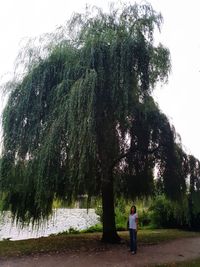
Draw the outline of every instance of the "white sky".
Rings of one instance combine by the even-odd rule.
[[[167,85],[157,89],[154,94],[157,101],[160,107],[169,118],[182,138],[182,142],[185,148],[186,152],[191,153],[200,159],[200,125],[198,121],[198,115],[200,112],[200,105],[198,105],[200,98],[200,91],[199,87],[200,83],[200,18],[199,12],[200,8],[200,4],[199,0],[149,0],[155,10],[161,12],[164,18],[161,34],[156,38],[170,49],[172,62],[172,71]],[[0,45],[0,84],[8,75],[5,74],[13,71],[14,61],[17,55],[20,45],[20,41],[26,37],[34,37],[46,32],[50,32],[54,31],[56,27],[63,24],[70,16],[74,12],[82,11],[85,7],[86,3],[103,7],[108,7],[109,0],[75,0],[71,1],[67,0],[2,0],[0,3],[0,34],[1,38]],[[2,110],[2,101],[0,98],[0,113]],[[136,1],[128,1],[133,4]]]

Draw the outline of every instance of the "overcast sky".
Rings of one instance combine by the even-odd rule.
[[[199,0],[192,0],[188,1],[184,0],[149,0],[155,10],[161,12],[164,18],[161,35],[155,37],[171,50],[172,70],[170,75],[168,84],[161,88],[157,88],[154,93],[155,99],[158,102],[161,109],[169,118],[182,138],[182,142],[186,151],[193,154],[200,159],[200,126],[198,116],[200,113],[200,105],[197,104],[200,100],[200,35],[200,15],[199,17],[200,4]],[[43,33],[54,31],[56,27],[63,24],[70,16],[74,12],[82,11],[87,3],[93,5],[100,6],[107,9],[109,1],[105,0],[75,0],[71,1],[67,0],[5,0],[0,2],[0,34],[1,38],[0,45],[0,83],[6,80],[13,71],[14,62],[20,47],[20,43],[25,38],[37,36]],[[2,102],[0,99],[0,113],[2,109]],[[133,4],[136,1],[128,1]]]

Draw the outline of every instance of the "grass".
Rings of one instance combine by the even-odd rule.
[[[12,241],[8,240],[0,241],[0,257],[11,257],[41,253],[59,252],[66,251],[92,251],[105,250],[109,245],[100,242],[101,237],[102,233],[84,233],[68,234],[64,233],[62,234],[34,239],[22,240],[16,241]],[[160,243],[179,238],[193,237],[199,235],[200,233],[184,231],[173,229],[159,229],[155,230],[139,230],[138,237],[138,243],[147,245]],[[126,232],[119,232],[120,236],[127,242],[129,238],[127,230]]]
[[[176,239],[183,238],[193,237],[200,236],[200,232],[185,231],[176,229],[145,229],[147,230],[143,230],[139,231],[138,240],[139,243],[144,245],[157,244],[163,242],[165,242]]]
[[[160,265],[156,265],[156,267],[199,267],[200,265],[200,258],[198,259],[193,260],[177,263],[165,264],[163,265],[164,264]]]

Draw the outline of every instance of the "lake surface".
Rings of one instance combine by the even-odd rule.
[[[0,240],[9,238],[11,240],[19,240],[33,238],[37,238],[42,236],[46,236],[69,230],[71,228],[79,230],[83,230],[88,228],[98,223],[99,223],[99,216],[96,214],[94,209],[69,209],[60,209],[54,210],[52,218],[45,222],[34,230],[33,230],[31,224],[28,228],[27,226],[22,229],[18,226],[17,226],[15,222],[12,225],[11,213],[6,211],[5,215],[0,217]]]

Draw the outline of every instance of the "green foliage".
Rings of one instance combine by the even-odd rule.
[[[115,200],[115,218],[116,228],[118,231],[122,231],[127,229],[127,222],[130,209],[130,205],[126,200],[122,198],[119,198]],[[97,203],[95,210],[96,214],[100,216],[100,221],[102,224],[103,220],[103,213],[102,206],[99,204],[101,203]]]
[[[195,193],[193,196],[192,204],[193,202],[193,223],[191,220],[191,212],[189,207],[188,194],[180,201],[174,201],[167,198],[163,195],[158,195],[152,198],[148,198],[136,199],[134,203],[137,208],[137,212],[139,216],[139,225],[140,229],[170,228],[194,229],[199,230],[199,221],[200,217],[199,206],[199,193]],[[121,199],[118,200],[115,208],[116,222],[117,228],[120,230],[126,229],[127,224],[127,220],[130,210],[132,203]]]
[[[161,195],[162,196],[157,196],[153,201],[149,209],[151,212],[151,222],[155,227],[168,228],[179,228],[188,227],[189,223],[189,214],[187,198],[186,198],[181,202],[175,202],[168,199],[165,196]]]
[[[99,216],[101,224],[103,221],[103,213],[102,206],[99,202],[95,208],[95,213]]]
[[[126,202],[123,198],[119,198],[118,200],[117,198],[115,209],[115,217],[116,227],[118,231],[126,230],[127,228],[127,224],[128,216],[127,209],[128,205],[127,204],[127,200]]]
[[[71,226],[68,230],[55,234],[50,234],[49,236],[53,237],[54,236],[71,235],[69,234],[79,234],[80,232],[80,231],[72,227]]]
[[[70,227],[68,231],[69,234],[78,234],[80,232],[78,230],[73,228],[74,227]]]
[[[54,199],[61,200],[71,203],[81,195],[87,195],[89,204],[92,196],[100,196],[104,188],[111,184],[117,196],[133,199],[137,196],[153,194],[154,190],[153,170],[156,165],[159,171],[160,190],[175,198],[183,195],[186,189],[185,183],[186,173],[183,162],[187,160],[180,146],[175,144],[176,135],[166,116],[160,111],[151,94],[153,89],[158,81],[166,82],[170,69],[170,57],[168,49],[161,45],[155,46],[153,36],[155,27],[160,28],[162,17],[152,9],[151,5],[139,5],[135,4],[112,10],[108,14],[97,8],[94,16],[88,9],[85,14],[75,14],[64,30],[68,31],[69,36],[65,39],[55,38],[55,43],[51,40],[45,53],[40,57],[31,49],[31,53],[30,64],[24,77],[16,83],[12,83],[9,99],[3,115],[3,155],[1,163],[0,189],[3,201],[3,209],[10,209],[18,221],[37,222],[47,218],[51,213]],[[116,205],[117,224],[123,225],[125,219],[122,215],[121,206]]]
[[[194,192],[192,197],[193,203],[193,210],[195,214],[200,214],[200,192],[198,191],[199,192]]]
[[[102,224],[97,224],[93,226],[92,226],[85,230],[80,231],[83,233],[89,233],[102,232],[103,229]]]
[[[142,209],[139,214],[139,226],[142,228],[148,226],[150,226],[150,223],[152,227],[153,225],[151,222],[151,216],[150,212],[146,209]]]

